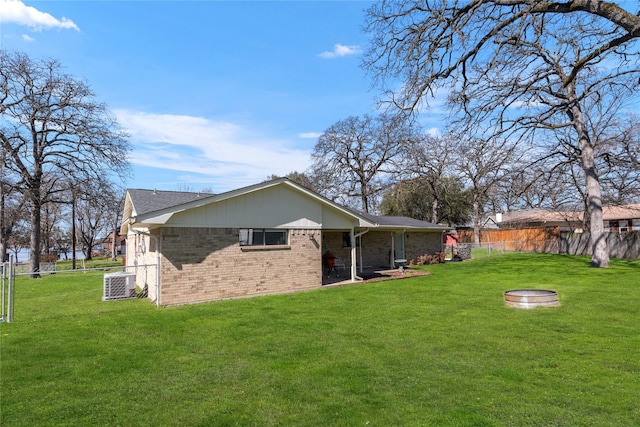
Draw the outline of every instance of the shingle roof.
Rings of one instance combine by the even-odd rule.
[[[614,206],[603,207],[603,214],[604,220],[617,220],[632,219],[636,219],[640,218],[640,204],[632,204],[628,205]]]
[[[176,191],[148,190],[142,189],[127,189],[130,196],[137,215],[141,215],[186,203],[199,199],[213,196],[213,194],[207,193],[182,192]]]
[[[507,212],[502,214],[502,223],[522,223],[553,222],[579,222],[583,220],[584,213],[580,211],[576,212],[557,212],[547,211],[540,209],[532,209],[528,210]],[[603,217],[604,221],[615,220],[636,219],[640,218],[640,204],[629,204],[631,205],[611,206],[603,206]]]
[[[372,222],[376,223],[382,226],[391,226],[413,228],[426,228],[443,227],[443,226],[429,222],[423,221],[408,217],[398,216],[380,216],[367,213],[359,212],[360,215],[368,219]]]

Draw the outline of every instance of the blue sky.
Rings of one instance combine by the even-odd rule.
[[[362,31],[364,12],[372,3],[367,1],[35,1],[0,0],[0,47],[7,50],[22,51],[35,58],[57,58],[69,74],[88,81],[100,102],[104,102],[131,136],[133,176],[125,183],[130,188],[182,189],[224,191],[260,182],[272,174],[283,175],[293,171],[303,171],[311,164],[310,153],[320,134],[334,123],[353,115],[374,114],[377,94],[359,63],[369,37]]]

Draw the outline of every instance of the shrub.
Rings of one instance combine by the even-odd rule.
[[[56,254],[41,254],[40,258],[40,262],[49,263],[55,263],[57,260],[58,262],[58,255]]]
[[[445,263],[445,252],[437,252],[432,255],[425,254],[420,256],[416,259],[412,259],[409,261],[409,265],[412,266],[428,265],[440,263]]]

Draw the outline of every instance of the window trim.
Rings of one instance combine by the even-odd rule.
[[[290,248],[289,241],[290,238],[288,229],[262,228],[240,228],[238,234],[239,246],[244,249],[247,248]],[[284,243],[279,243],[271,244],[267,242],[267,233],[281,233],[284,239]],[[262,243],[258,244],[254,244],[253,242],[256,230],[262,237]],[[243,234],[247,236],[243,242]]]

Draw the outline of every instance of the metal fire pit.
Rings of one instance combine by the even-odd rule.
[[[521,290],[509,290],[504,293],[504,298],[507,305],[512,307],[528,309],[538,307],[554,307],[559,306],[558,296],[556,291],[535,289],[523,289]]]

